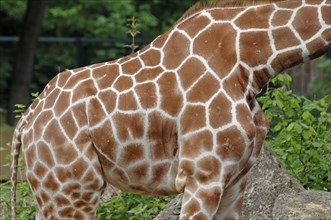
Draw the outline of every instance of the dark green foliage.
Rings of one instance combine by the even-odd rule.
[[[114,197],[107,203],[101,201],[99,207],[97,214],[97,219],[117,219],[121,220],[134,219],[143,219],[145,220],[152,219],[162,210],[166,207],[166,206],[174,197],[169,196],[167,197],[161,197],[143,196],[127,193],[122,193],[119,195]]]
[[[330,168],[331,148],[331,115],[330,111],[331,97],[330,93],[320,100],[312,101],[302,96],[297,96],[291,91],[287,89],[291,80],[290,75],[284,75],[280,75],[272,80],[273,85],[282,85],[282,87],[269,89],[259,100],[265,112],[266,116],[270,123],[270,128],[266,142],[283,162],[287,170],[302,183],[305,188],[317,190],[331,190],[331,172]]]

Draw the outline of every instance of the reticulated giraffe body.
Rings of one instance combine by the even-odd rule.
[[[331,30],[331,0],[292,0],[286,1],[234,4],[214,4],[194,6],[168,31],[157,38],[149,45],[136,53],[117,60],[93,65],[60,73],[50,81],[38,98],[34,101],[16,127],[13,142],[12,182],[15,186],[18,154],[21,145],[26,169],[26,175],[36,201],[38,219],[93,219],[106,183],[124,191],[152,195],[168,195],[184,192],[180,219],[236,219],[239,215],[246,183],[246,175],[258,157],[268,128],[268,124],[261,109],[255,99],[256,95],[272,76],[306,60],[319,56],[330,50]]]

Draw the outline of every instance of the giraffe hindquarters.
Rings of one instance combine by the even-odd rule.
[[[105,186],[105,183],[102,176],[102,169],[95,151],[91,143],[85,142],[85,144],[74,146],[67,142],[57,145],[48,145],[41,141],[25,149],[24,156],[27,169],[27,178],[36,201],[37,213],[36,218],[47,219],[94,219],[99,202]]]

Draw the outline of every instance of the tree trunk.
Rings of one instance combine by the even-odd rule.
[[[23,25],[22,31],[20,35],[20,39],[18,43],[13,71],[11,77],[11,81],[9,99],[9,110],[7,116],[7,123],[11,124],[11,125],[15,124],[15,120],[13,111],[15,104],[29,104],[30,99],[30,95],[29,86],[31,82],[33,73],[34,53],[35,54],[38,37],[44,13],[45,5],[46,0],[27,0],[27,8],[24,16]]]

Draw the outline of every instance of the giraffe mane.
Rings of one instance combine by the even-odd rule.
[[[179,18],[175,24],[177,24],[182,21],[186,18],[205,9],[208,9],[217,7],[221,8],[232,7],[238,7],[243,6],[256,5],[270,3],[282,1],[285,1],[283,0],[228,0],[222,1],[218,0],[220,1],[210,1],[206,3],[199,2],[190,7],[183,15],[183,16]]]

